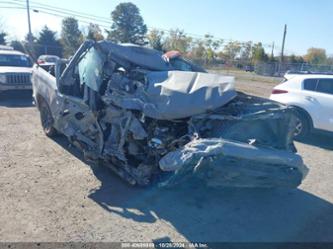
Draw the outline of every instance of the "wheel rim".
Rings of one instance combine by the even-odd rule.
[[[301,120],[299,118],[298,120],[297,118],[296,123],[295,129],[294,136],[297,136],[301,134],[303,129],[303,125]]]

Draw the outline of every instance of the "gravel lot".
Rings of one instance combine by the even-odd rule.
[[[310,173],[299,189],[287,190],[228,189],[218,190],[210,190],[199,186],[193,190],[183,187],[170,190],[134,188],[127,185],[105,168],[86,164],[79,153],[67,143],[62,136],[53,141],[43,135],[37,110],[31,104],[31,92],[17,93],[0,93],[0,241],[12,242],[23,241],[37,241],[41,242],[54,241],[202,241],[210,242],[227,241],[283,241],[298,242],[333,241],[333,139],[326,136],[313,135],[305,142],[295,144],[310,169]],[[238,78],[236,84],[238,89],[258,95],[268,96],[274,83],[255,81]]]

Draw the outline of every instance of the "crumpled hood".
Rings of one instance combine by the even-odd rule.
[[[123,108],[142,111],[146,116],[157,119],[168,120],[185,118],[204,113],[222,106],[231,101],[237,94],[234,87],[234,78],[215,74],[194,72],[172,71],[164,71],[162,72],[149,72],[146,76],[146,86],[138,91],[133,95],[127,95],[113,96],[112,101],[115,104]]]
[[[148,82],[147,97],[148,101],[156,105],[158,111],[163,118],[168,119],[174,119],[188,117],[208,111],[213,110],[224,105],[233,99],[237,95],[234,86],[234,78],[232,77],[215,74],[191,72],[173,71],[167,72],[152,72],[147,75]]]
[[[0,73],[32,73],[32,68],[28,67],[12,67],[4,66],[0,66]]]

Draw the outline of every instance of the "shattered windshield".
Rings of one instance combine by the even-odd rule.
[[[102,83],[103,61],[104,63],[103,55],[94,48],[92,47],[84,56],[81,60],[78,65],[80,79],[81,85],[84,84],[88,86],[92,89],[96,91],[98,91]]]
[[[171,64],[172,68],[172,70],[179,71],[197,72],[205,72],[205,70],[199,66],[198,66],[194,64],[188,60],[185,59],[181,57],[176,57],[178,58],[171,59],[169,63]]]
[[[170,60],[170,64],[172,65],[173,69],[181,71],[192,71],[192,69],[191,65],[187,63],[184,60],[177,58]]]
[[[153,71],[180,71],[201,72],[205,72],[205,70],[199,66],[196,65],[184,58],[179,56],[172,58],[165,58],[163,52],[150,48],[137,46],[132,44],[128,45],[121,45],[106,41],[102,41],[98,43],[102,51],[106,54],[112,54],[111,59],[125,68],[131,67],[137,67]]]

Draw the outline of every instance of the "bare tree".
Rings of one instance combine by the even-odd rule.
[[[160,30],[156,29],[152,29],[147,35],[147,38],[150,46],[155,49],[158,50],[163,50],[163,42],[164,32]]]
[[[179,29],[173,29],[175,30],[170,30],[168,35],[165,40],[164,47],[165,50],[176,50],[181,52],[182,53],[186,53],[191,47],[192,39],[191,37],[186,35],[184,31]]]
[[[5,25],[2,17],[0,17],[0,45],[6,45],[6,39],[7,33],[5,31]]]
[[[0,32],[4,32],[5,24],[3,17],[0,16]]]

